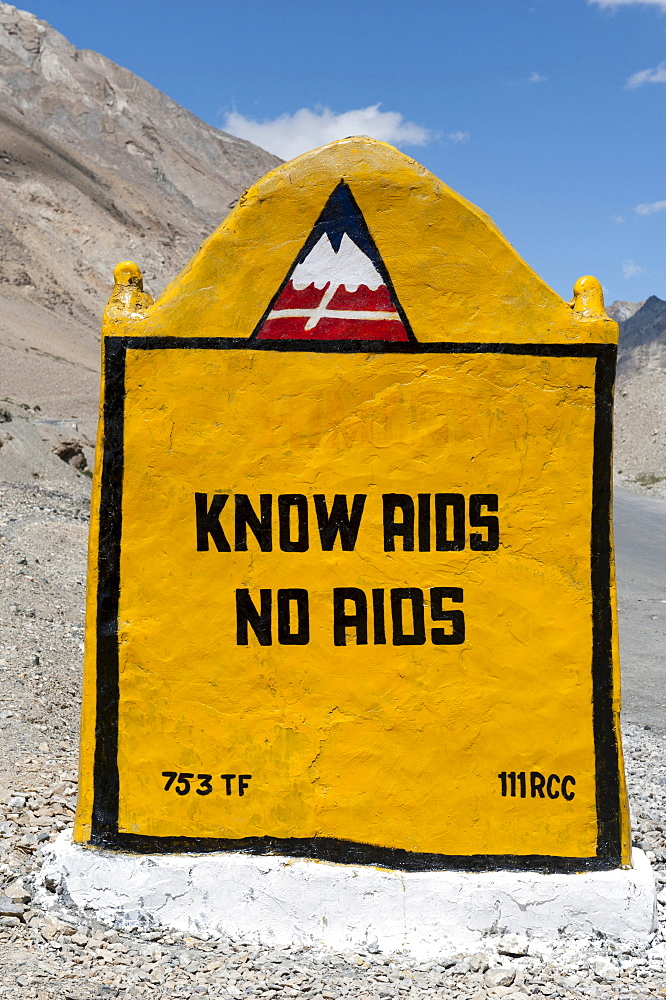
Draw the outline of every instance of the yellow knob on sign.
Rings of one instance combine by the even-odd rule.
[[[124,286],[133,286],[141,290],[143,289],[143,278],[141,270],[137,264],[132,261],[125,261],[118,264],[114,270],[114,280],[117,285]]]
[[[571,303],[574,312],[589,316],[605,316],[605,309],[602,285],[595,277],[588,275],[578,279],[573,287],[574,297]]]

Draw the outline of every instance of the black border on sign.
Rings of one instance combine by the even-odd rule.
[[[236,851],[256,855],[278,855],[375,866],[406,871],[460,870],[532,870],[559,872],[613,869],[621,864],[619,752],[613,714],[611,567],[611,463],[613,391],[617,348],[613,345],[581,344],[508,344],[250,340],[243,338],[107,337],[104,343],[105,394],[104,403],[104,445],[99,522],[97,625],[96,733],[91,843],[102,848],[148,853]],[[547,357],[587,357],[596,359],[591,542],[593,724],[596,768],[597,850],[593,857],[563,857],[547,855],[469,855],[457,856],[412,852],[325,837],[305,838],[252,837],[240,839],[144,836],[119,832],[118,708],[119,692],[118,620],[124,459],[125,360],[127,350],[159,350],[198,349],[307,352],[312,353],[504,354]]]

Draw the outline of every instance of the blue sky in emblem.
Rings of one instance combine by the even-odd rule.
[[[527,262],[566,299],[579,275],[590,273],[602,280],[608,299],[640,300],[654,293],[666,299],[666,0],[346,0],[322,3],[317,0],[234,0],[150,0],[124,5],[76,0],[33,0],[25,5],[82,48],[94,49],[137,73],[209,123],[248,138],[286,158],[342,135],[364,133],[392,141],[489,214]]]

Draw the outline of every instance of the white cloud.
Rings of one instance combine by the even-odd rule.
[[[656,7],[666,13],[666,0],[588,0],[588,4],[595,4],[600,7],[606,9],[613,9],[624,6],[636,5],[651,6]]]
[[[612,221],[618,224],[621,224],[625,222],[625,217],[621,215],[615,215],[611,216]]]
[[[470,133],[466,131],[458,131],[446,134],[446,138],[452,142],[458,144],[462,144],[467,143],[470,139]]]
[[[662,62],[658,66],[640,71],[635,73],[627,79],[626,85],[626,89],[634,89],[649,83],[666,83],[666,62]]]
[[[635,261],[629,259],[622,262],[622,269],[624,278],[632,278],[646,273],[644,269],[638,265]]]
[[[654,213],[666,210],[666,200],[662,200],[651,203],[638,204],[635,209],[636,213],[643,216],[654,214]]]
[[[273,119],[257,121],[235,111],[227,114],[224,127],[227,132],[252,142],[280,157],[288,159],[334,140],[356,135],[368,135],[376,139],[400,145],[425,145],[432,136],[430,130],[406,120],[400,112],[380,110],[380,104],[338,113],[319,105],[313,109],[303,108],[291,114],[285,114]],[[450,138],[466,135],[464,133],[454,133]],[[458,137],[452,141],[466,141]]]
[[[532,72],[529,78],[529,82],[533,83],[537,83],[546,81],[547,77],[540,74],[536,72]]]

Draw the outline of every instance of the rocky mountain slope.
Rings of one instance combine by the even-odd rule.
[[[10,431],[0,423],[0,478],[40,479],[48,467],[56,481],[71,470],[51,454],[51,448],[66,436],[92,439],[97,405],[100,316],[111,289],[113,267],[122,259],[133,258],[142,266],[148,288],[156,295],[187,262],[203,238],[213,232],[243,190],[280,161],[248,142],[213,129],[144,81],[95,52],[78,50],[45,22],[0,1],[0,401],[14,419]],[[66,421],[37,424],[35,420]]]
[[[621,321],[620,350],[618,364],[618,369],[621,374],[646,372],[647,370],[666,369],[666,302],[652,295],[645,302],[636,304],[639,308]]]
[[[654,495],[666,497],[666,302],[652,295],[644,303],[614,302],[607,310],[620,324],[620,335],[615,415],[615,462],[618,478],[630,486],[648,490]]]
[[[611,317],[620,323],[626,320],[632,316],[644,305],[644,301],[638,302],[634,302],[623,300],[616,300],[610,306],[606,305],[606,310]]]

